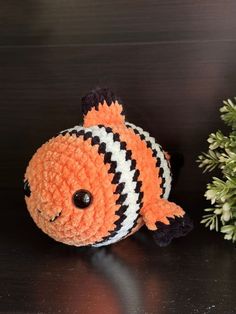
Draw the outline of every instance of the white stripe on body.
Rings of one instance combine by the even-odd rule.
[[[70,132],[74,130],[78,131],[82,130],[86,133],[91,132],[93,137],[98,136],[101,144],[103,141],[106,145],[106,152],[111,152],[111,160],[117,163],[116,172],[121,172],[119,183],[124,182],[125,184],[123,189],[122,194],[127,194],[127,197],[122,205],[127,205],[127,208],[124,214],[126,217],[121,224],[121,226],[117,233],[106,240],[99,243],[92,245],[95,247],[103,246],[111,244],[116,242],[120,240],[128,234],[130,229],[134,226],[135,221],[138,216],[140,208],[140,204],[137,203],[139,197],[139,193],[135,191],[136,186],[137,182],[133,180],[135,169],[130,171],[131,164],[131,160],[126,160],[126,150],[121,150],[119,141],[114,141],[113,136],[114,133],[110,133],[106,131],[105,127],[92,126],[88,128],[84,128],[80,126],[76,126],[72,128],[62,131],[61,133],[66,131]]]
[[[172,181],[170,168],[169,167],[168,162],[165,157],[160,147],[162,147],[156,142],[155,138],[151,137],[149,133],[145,131],[140,127],[128,122],[125,124],[133,129],[135,129],[139,132],[140,136],[141,134],[145,137],[145,141],[149,141],[151,144],[151,148],[152,150],[156,150],[159,158],[160,158],[160,168],[164,169],[163,170],[163,177],[165,178],[165,182],[163,186],[164,186],[165,190],[163,197],[163,198],[168,199],[170,193],[171,187],[171,181]]]

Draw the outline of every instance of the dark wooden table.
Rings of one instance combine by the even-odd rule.
[[[155,314],[165,314],[169,313],[184,314],[206,313],[229,314],[236,313],[235,293],[236,289],[236,250],[232,244],[223,240],[219,235],[209,232],[197,226],[193,232],[185,238],[175,240],[168,248],[160,248],[156,246],[148,233],[144,231],[113,246],[98,249],[69,247],[55,242],[42,233],[35,225],[29,216],[25,207],[23,199],[19,192],[3,191],[0,197],[8,200],[1,209],[2,213],[0,233],[0,313],[74,313],[87,314],[91,313],[128,314],[138,313]]]

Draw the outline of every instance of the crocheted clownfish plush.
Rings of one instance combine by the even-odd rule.
[[[24,184],[25,198],[29,212],[36,224],[47,234],[56,240],[70,245],[81,246],[91,245],[96,247],[108,245],[121,240],[134,233],[144,224],[153,232],[154,238],[160,246],[165,246],[175,237],[183,236],[191,230],[192,226],[191,222],[181,207],[167,200],[170,192],[171,184],[171,175],[169,157],[149,134],[139,127],[125,121],[122,104],[109,89],[96,89],[82,99],[82,109],[84,117],[83,126],[77,126],[63,131],[40,147],[30,161],[25,174]]]

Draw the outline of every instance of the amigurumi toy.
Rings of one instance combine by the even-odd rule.
[[[30,161],[25,174],[24,185],[25,198],[29,212],[36,224],[47,234],[56,240],[70,245],[81,246],[91,245],[96,247],[108,245],[121,240],[134,233],[144,224],[153,232],[154,238],[161,247],[170,243],[173,238],[183,236],[192,229],[192,223],[181,207],[167,200],[170,192],[171,184],[171,175],[169,157],[151,136],[141,128],[125,121],[122,105],[116,96],[108,89],[98,89],[91,92],[82,99],[82,109],[84,117],[83,126],[76,126],[61,132],[40,147]]]

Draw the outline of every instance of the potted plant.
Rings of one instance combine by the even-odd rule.
[[[209,147],[208,152],[201,154],[198,158],[199,167],[204,169],[204,172],[208,171],[212,171],[217,168],[220,170],[220,177],[213,177],[212,182],[207,184],[207,189],[205,195],[206,199],[211,202],[211,206],[205,209],[206,214],[203,216],[202,223],[211,230],[215,230],[223,233],[226,240],[236,241],[236,105],[229,99],[223,102],[224,105],[220,109],[222,119],[231,129],[228,135],[224,135],[219,129],[216,133],[211,133],[208,139]]]

